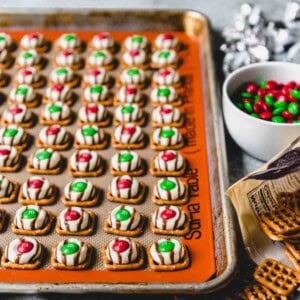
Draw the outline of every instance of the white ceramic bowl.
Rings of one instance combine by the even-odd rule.
[[[274,80],[283,83],[290,81],[300,82],[300,65],[291,63],[281,62],[266,62],[251,65],[238,69],[228,76],[223,85],[223,111],[226,125],[229,132],[236,143],[246,152],[258,159],[266,161],[270,159],[300,135],[300,123],[293,123],[289,124],[283,123],[276,123],[259,119],[251,116],[240,110],[233,104],[232,99],[234,92],[244,84],[249,81]]]

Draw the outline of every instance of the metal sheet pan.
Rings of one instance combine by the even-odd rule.
[[[23,284],[14,284],[0,283],[0,292],[22,292],[26,291],[35,292],[98,292],[163,293],[209,293],[225,285],[231,278],[236,266],[235,241],[234,228],[230,205],[226,200],[223,193],[224,189],[227,185],[227,168],[223,129],[221,119],[220,105],[216,97],[214,71],[211,53],[211,45],[209,27],[207,20],[201,13],[190,11],[182,11],[156,10],[152,11],[122,10],[70,10],[66,11],[44,10],[40,9],[34,13],[8,10],[1,12],[0,27],[14,29],[44,28],[51,29],[57,28],[65,30],[69,28],[77,28],[81,30],[101,30],[116,31],[120,30],[139,31],[181,31],[196,39],[201,46],[199,56],[202,66],[202,86],[204,87],[206,124],[207,148],[208,155],[211,199],[213,218],[215,254],[217,270],[216,276],[208,281],[201,283],[178,283],[174,284],[150,283],[141,284],[133,283],[122,284],[118,283],[110,284],[65,284],[55,285],[47,283]]]

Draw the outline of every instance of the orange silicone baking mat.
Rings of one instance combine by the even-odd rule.
[[[214,254],[213,231],[210,198],[210,188],[206,148],[205,125],[205,118],[203,106],[204,97],[201,76],[201,63],[199,55],[198,42],[181,32],[172,32],[181,42],[184,46],[178,54],[181,60],[178,70],[183,79],[184,83],[179,92],[183,100],[183,105],[179,107],[185,117],[185,124],[180,130],[185,138],[186,145],[181,152],[188,162],[188,167],[183,178],[189,185],[189,202],[182,206],[191,218],[190,233],[180,239],[189,249],[191,263],[188,269],[172,272],[154,272],[149,269],[148,262],[142,269],[133,271],[106,271],[103,267],[100,248],[115,237],[104,232],[103,225],[107,212],[118,205],[107,200],[104,193],[98,205],[87,209],[94,211],[98,217],[96,230],[93,235],[79,238],[92,244],[95,250],[94,261],[89,269],[82,271],[75,271],[55,270],[49,263],[49,258],[51,246],[67,237],[59,236],[53,229],[49,235],[36,237],[46,248],[45,259],[41,269],[28,271],[0,269],[0,282],[17,282],[30,283],[34,282],[47,283],[146,283],[154,282],[169,283],[198,283],[206,281],[214,275],[216,271]],[[153,186],[156,179],[147,169],[146,174],[138,178],[147,184],[148,190],[146,201],[134,207],[145,214],[148,220],[147,226],[143,234],[136,238],[145,248],[157,240],[166,236],[152,234],[150,227],[151,214],[156,207],[151,198]],[[0,234],[1,241],[0,246],[2,254],[7,243],[18,236],[12,233],[10,228],[16,209],[21,205],[15,203],[0,205],[10,214],[9,223],[5,231]],[[132,34],[141,34],[147,37],[151,44],[159,32],[110,32],[118,44],[122,45],[126,37]],[[59,188],[61,194],[65,184],[72,180],[65,169],[59,176],[43,176]],[[88,179],[99,186],[104,192],[112,177],[107,167],[103,175]],[[49,75],[56,50],[53,46],[48,53],[42,54],[48,62],[46,68],[40,71],[45,77]],[[31,175],[23,168],[17,173],[6,173],[7,178],[16,180],[21,184]],[[42,32],[45,38],[53,43],[65,31],[41,30],[37,28],[36,31]],[[151,157],[155,154],[148,143],[143,150],[135,150],[146,160],[149,167]],[[83,87],[75,87],[74,91],[78,98],[72,108],[76,115],[81,104]],[[105,149],[98,152],[108,164],[112,155],[117,151],[111,145]],[[88,43],[97,32],[77,31],[68,30],[68,32],[76,32],[81,39]],[[57,215],[64,207],[59,197],[56,203],[45,208]],[[10,33],[16,44],[27,31],[5,31]],[[35,138],[43,125],[38,124],[31,129],[26,130]],[[149,121],[143,129],[148,138],[153,130]],[[75,122],[65,128],[73,134],[78,127],[77,123]],[[35,143],[23,153],[26,158],[36,149]],[[60,152],[67,159],[76,149],[72,149]],[[149,117],[152,108],[149,99],[144,109]],[[6,96],[13,85],[12,79],[9,86],[0,90]],[[5,71],[13,78],[17,68],[13,67]],[[116,78],[121,69],[120,63],[117,68],[110,73]],[[152,87],[150,82],[148,86],[143,92],[149,96]],[[113,133],[114,125],[103,128],[108,133]],[[44,105],[31,110],[38,115]],[[85,60],[89,52],[88,47],[81,55]],[[114,95],[118,89],[116,83],[110,90]],[[87,66],[77,72],[81,76],[86,72]],[[116,54],[116,58],[120,61],[122,48]],[[5,100],[0,107],[1,114],[6,106]],[[13,56],[17,56],[19,51],[19,47],[13,52]],[[45,87],[37,90],[42,95],[45,91]],[[147,71],[147,75],[150,79],[153,71]],[[109,107],[108,109],[112,114],[115,107]]]

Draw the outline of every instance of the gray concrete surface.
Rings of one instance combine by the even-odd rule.
[[[8,8],[15,8],[19,10],[23,10],[28,9],[32,10],[40,7],[42,2],[43,7],[55,7],[61,9],[67,9],[76,7],[93,8],[98,7],[105,8],[109,8],[117,6],[121,8],[140,8],[145,9],[160,8],[195,9],[200,11],[207,15],[211,22],[214,32],[214,44],[218,47],[220,40],[220,30],[231,22],[234,14],[238,9],[243,0],[161,0],[112,0],[108,1],[96,0],[75,0],[71,1],[51,0],[0,0],[0,10]],[[174,296],[154,296],[128,295],[122,296],[86,294],[76,295],[65,294],[65,295],[50,294],[46,295],[30,295],[0,294],[0,299],[7,300],[77,300],[90,300],[103,299],[112,300],[131,299],[136,300],[140,299],[147,300],[153,300],[154,297],[158,300],[168,300],[174,299]],[[230,182],[234,182],[245,174],[257,168],[262,163],[245,154],[237,147],[231,139],[227,135],[226,139],[228,156],[229,162]],[[265,12],[267,17],[273,19],[282,18],[286,0],[257,0],[248,2],[259,4]],[[208,296],[186,297],[175,297],[175,299],[224,299],[225,295],[230,292],[230,287],[222,293]],[[215,57],[217,64],[217,73],[220,74],[220,60],[221,54],[216,50]],[[238,281],[243,281],[242,276]]]

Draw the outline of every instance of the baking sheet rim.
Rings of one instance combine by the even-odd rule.
[[[222,118],[221,109],[217,102],[215,74],[214,73],[214,63],[212,59],[211,34],[211,27],[207,18],[201,12],[194,10],[186,10],[152,9],[156,12],[162,11],[181,13],[187,18],[190,16],[198,19],[205,24],[206,36],[205,51],[201,51],[205,58],[206,65],[205,69],[208,75],[207,80],[210,98],[209,109],[211,109],[213,130],[215,135],[213,142],[217,149],[217,165],[220,189],[220,197],[223,219],[223,229],[225,238],[225,242],[227,265],[223,272],[212,279],[202,283],[171,283],[167,284],[155,283],[127,283],[99,284],[91,283],[87,284],[73,283],[61,284],[39,283],[30,284],[14,283],[0,283],[0,293],[14,293],[18,292],[37,293],[64,293],[69,292],[73,293],[92,292],[124,293],[128,292],[141,293],[186,293],[190,294],[199,293],[210,293],[225,286],[232,278],[237,266],[236,245],[236,237],[234,228],[233,213],[231,205],[224,195],[224,191],[228,185],[228,176],[227,159],[225,143],[223,123],[219,122]],[[16,13],[23,14],[27,14],[38,13],[49,14],[59,11],[53,8],[45,10],[41,7],[33,10],[19,10],[14,7],[14,11],[8,8],[0,8],[0,14],[11,14]],[[136,9],[110,9],[106,8],[100,11],[107,12],[140,12],[147,11],[140,8]],[[83,14],[91,12],[91,9],[76,8],[72,9],[59,9],[60,13],[70,13],[79,12]],[[116,291],[116,284],[118,288]]]

